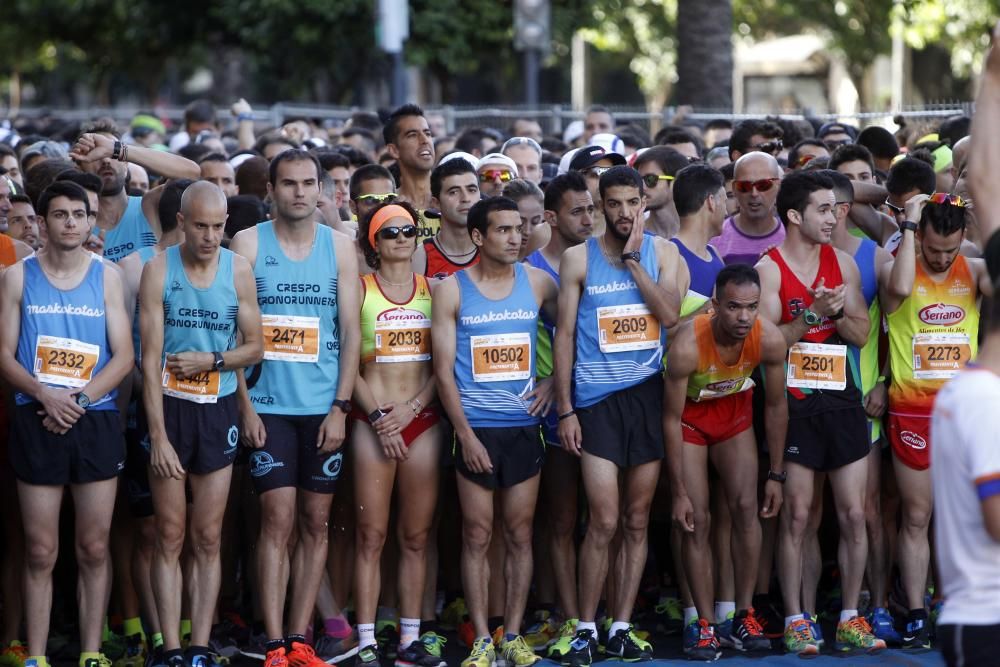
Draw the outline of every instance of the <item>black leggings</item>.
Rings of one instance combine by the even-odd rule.
[[[997,649],[996,641],[1000,631],[1000,624],[994,625],[940,625],[937,629],[938,642],[948,667],[1000,667],[1000,653]]]

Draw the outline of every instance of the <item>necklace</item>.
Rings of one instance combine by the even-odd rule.
[[[474,246],[472,250],[464,253],[452,253],[444,249],[444,248],[440,240],[440,233],[435,238],[435,244],[441,252],[444,255],[449,258],[460,258],[467,257],[477,252],[478,248]]]
[[[599,244],[601,248],[602,253],[608,262],[613,266],[618,266],[622,265],[620,258],[614,258],[608,253],[604,239],[603,238],[599,240]]]
[[[385,284],[397,287],[408,287],[412,285],[412,273],[410,278],[408,281],[400,283],[390,281],[383,276],[376,270],[375,274],[378,279]]]

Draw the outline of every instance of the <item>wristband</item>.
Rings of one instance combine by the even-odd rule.
[[[574,410],[570,410],[570,411],[561,415],[558,415],[558,421],[561,421],[574,415],[575,415],[575,411]]]
[[[827,318],[833,321],[841,320],[844,316],[844,312],[843,308],[842,308],[832,315]]]
[[[117,140],[114,141],[111,158],[117,161],[121,161],[122,155],[123,145],[121,141]]]
[[[237,122],[249,121],[253,121],[253,117],[252,113],[242,113],[237,116]]]
[[[910,231],[916,232],[918,228],[918,224],[915,222],[905,220],[901,223],[900,228],[901,232]]]

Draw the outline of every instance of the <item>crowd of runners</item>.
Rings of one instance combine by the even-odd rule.
[[[47,667],[57,654],[84,667],[208,667],[245,656],[271,667],[313,667],[327,663],[443,667],[446,634],[468,648],[463,667],[522,666],[544,659],[579,667],[601,659],[652,660],[654,642],[678,642],[691,660],[717,660],[723,650],[847,654],[940,647],[951,664],[989,664],[989,633],[1000,629],[1000,455],[993,446],[996,386],[991,302],[1000,220],[1000,53],[990,55],[976,115],[882,128],[770,118],[676,123],[650,135],[597,105],[556,138],[529,119],[447,135],[441,117],[409,104],[383,114],[360,112],[338,129],[299,119],[260,134],[243,99],[221,123],[208,102],[194,102],[173,134],[152,114],[139,115],[124,129],[104,119],[83,125],[25,123],[4,129],[0,152],[0,375],[9,389],[4,407],[1,665]],[[71,618],[80,638],[65,636]]]

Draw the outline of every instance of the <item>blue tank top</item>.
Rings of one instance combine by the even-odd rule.
[[[629,388],[660,372],[667,335],[654,315],[650,313],[636,284],[627,268],[612,267],[605,258],[597,237],[587,240],[587,270],[576,322],[576,356],[574,368],[574,407],[588,407],[619,391]],[[659,270],[653,237],[645,237],[640,248],[641,264],[654,281],[658,280]]]
[[[708,244],[707,249],[711,258],[707,261],[687,248],[677,237],[669,239],[677,246],[681,256],[687,265],[690,276],[690,285],[689,289],[705,299],[710,299],[713,293],[716,279],[719,273],[726,265],[713,247]]]
[[[456,357],[454,371],[463,410],[471,427],[506,427],[529,426],[539,424],[539,419],[528,413],[529,405],[523,398],[534,389],[536,343],[539,308],[526,271],[520,264],[515,264],[515,280],[510,295],[495,301],[484,296],[464,270],[455,274],[460,291],[460,303],[456,332]]]
[[[116,263],[133,252],[145,247],[154,246],[158,240],[156,235],[142,211],[142,196],[130,196],[125,210],[116,227],[105,232],[103,256]]]
[[[107,334],[104,286],[104,264],[95,254],[83,279],[74,289],[60,290],[51,284],[35,255],[24,259],[24,270],[20,333],[17,348],[17,362],[46,386],[82,388],[105,367],[111,355]],[[88,410],[116,410],[115,401],[117,388],[100,397],[92,397]],[[35,402],[33,397],[20,393],[15,393],[16,405],[23,405]]]
[[[553,348],[555,329],[555,325],[544,312],[540,312],[538,330],[538,351],[536,355],[537,373],[538,377],[542,378],[551,376],[554,369],[554,352]],[[540,251],[536,250],[525,258],[525,262],[534,267],[542,270],[552,276],[558,287],[560,283],[559,275]],[[550,437],[557,432],[558,425],[557,410],[551,408],[548,413],[543,416],[543,423]]]
[[[303,261],[292,261],[285,255],[275,234],[272,221],[257,224],[258,248],[254,266],[259,302],[263,320],[265,352],[264,361],[247,374],[251,400],[259,413],[290,415],[320,415],[329,412],[336,393],[339,376],[338,287],[338,266],[332,243],[332,230],[324,225],[317,225],[311,254]]]
[[[191,351],[204,352],[223,352],[235,348],[237,329],[238,297],[234,281],[233,252],[221,247],[215,278],[209,288],[199,288],[191,285],[184,268],[179,246],[171,246],[165,250],[166,262],[163,297],[164,323],[163,354]],[[214,374],[218,376],[218,398],[228,396],[236,391],[236,373],[230,369],[219,372],[208,372],[198,379],[204,383],[215,382]],[[185,391],[185,395],[171,394],[191,401]]]
[[[141,351],[140,328],[139,317],[140,307],[138,295],[137,295],[132,323],[132,332],[133,346],[136,365],[138,367],[141,362]],[[142,247],[134,253],[138,258],[140,262],[140,266],[144,267],[152,258],[156,256],[156,250],[155,246]]]

